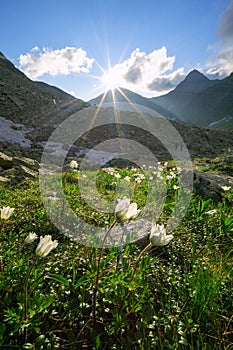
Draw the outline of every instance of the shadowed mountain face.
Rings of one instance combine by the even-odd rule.
[[[217,122],[225,118],[233,117],[233,74],[222,80],[210,80],[196,70],[190,73],[183,82],[182,82],[171,92],[163,96],[152,98],[151,101],[163,107],[166,107],[170,112],[172,111],[177,119],[188,124],[207,127],[213,123],[217,126]]]
[[[166,107],[155,103],[154,101],[142,96],[127,89],[123,88],[118,88],[120,89],[115,89],[113,93],[110,89],[106,94],[103,103],[106,104],[114,104],[114,101],[121,103],[130,103],[152,109],[153,110],[167,117],[167,118],[174,119],[173,114],[169,112],[169,111]],[[92,105],[99,105],[101,102],[103,98],[104,94],[102,94],[88,102]]]
[[[224,128],[224,124],[228,129],[231,124],[228,119],[233,119],[233,74],[222,80],[210,80],[198,71],[194,70],[188,74],[186,78],[172,91],[165,95],[152,98],[147,98],[123,88],[119,91],[115,89],[115,100],[118,102],[128,102],[128,98],[133,103],[149,108],[156,111],[169,119],[177,120],[185,123],[189,125],[194,125],[204,127],[219,127]],[[104,99],[104,103],[113,103],[112,91],[108,91]],[[102,100],[103,94],[89,101],[90,104],[99,104]],[[122,91],[123,95],[119,92]],[[125,94],[127,98],[124,97]]]
[[[72,96],[57,88],[42,82],[36,82],[29,79],[20,71],[0,52],[0,116],[7,118],[16,123],[21,123],[28,126],[33,127],[43,126],[44,124],[55,125],[63,120],[70,114],[76,111],[89,106],[89,104]]]

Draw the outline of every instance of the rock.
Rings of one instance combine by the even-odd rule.
[[[224,161],[228,163],[233,164],[233,156],[229,156],[225,158]]]
[[[24,157],[14,157],[13,160],[13,166],[16,166],[21,165],[26,166],[26,167],[34,170],[38,170],[39,166],[39,164],[36,160]]]
[[[2,152],[0,152],[0,167],[4,169],[8,169],[12,167],[13,163],[13,158],[9,156]]]
[[[217,200],[221,200],[223,197],[224,190],[223,190],[222,186],[229,186],[229,182],[225,180],[220,176],[203,173],[198,171],[194,171],[194,181],[193,186],[194,184],[194,189],[197,193],[206,198],[211,198]]]
[[[126,227],[122,225],[119,224],[111,230],[109,236],[106,241],[106,245],[107,245],[111,246],[114,241],[114,245],[123,246],[128,243],[131,244],[135,244],[142,249],[149,243],[149,236],[151,229],[151,225],[153,224],[149,221],[141,218],[138,218],[138,219],[131,221]]]
[[[0,176],[0,183],[9,183],[11,180],[9,177]]]
[[[38,172],[31,169],[23,165],[20,165],[15,169],[17,173],[17,177],[20,178],[18,177],[25,178],[36,178],[38,176]]]
[[[17,152],[12,152],[12,154],[15,153],[15,156],[10,156],[2,152],[0,152],[0,182],[4,183],[11,182],[19,181],[23,179],[24,178],[36,178],[38,175],[39,164],[36,160],[19,155]]]

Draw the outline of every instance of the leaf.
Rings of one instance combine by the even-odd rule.
[[[67,287],[71,287],[71,285],[69,281],[64,277],[60,275],[56,274],[52,274],[46,277],[53,280],[54,280],[58,282],[59,282]]]
[[[42,345],[44,344],[46,339],[45,336],[46,335],[41,334],[43,335],[38,336],[35,340],[34,344],[35,344],[36,349],[41,349],[41,345]]]
[[[96,349],[100,349],[100,346],[101,344],[99,335],[98,334],[95,341],[96,343]]]
[[[0,339],[4,338],[3,337],[3,335],[6,329],[6,326],[4,324],[0,324]]]
[[[180,344],[188,346],[189,344],[186,338],[182,337],[181,338],[179,341],[179,345]]]
[[[81,277],[80,277],[74,287],[76,289],[84,282],[87,280],[87,276],[85,275]]]

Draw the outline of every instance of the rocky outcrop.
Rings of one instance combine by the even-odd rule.
[[[0,152],[0,168],[4,169],[8,169],[12,167],[13,163],[13,158],[4,153]]]
[[[10,156],[2,152],[0,152],[0,183],[9,183],[21,180],[27,178],[36,178],[38,175],[39,164],[36,160],[25,157],[15,156]]]
[[[205,198],[211,198],[215,200],[221,200],[223,197],[224,190],[224,186],[229,186],[229,182],[226,180],[221,176],[208,174],[197,171],[194,171],[194,189],[197,193]]]

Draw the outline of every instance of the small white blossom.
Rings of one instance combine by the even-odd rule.
[[[113,174],[117,171],[115,169],[110,167],[107,167],[102,169],[104,172],[111,174],[109,175],[115,175]]]
[[[115,211],[116,217],[122,221],[125,216],[128,210],[128,208],[130,204],[130,199],[126,197],[125,197],[121,200],[119,200],[116,206]]]
[[[32,243],[32,242],[38,238],[37,234],[33,232],[28,233],[30,234],[25,238],[25,243],[28,244]]]
[[[222,186],[222,189],[225,191],[227,191],[231,189],[231,186]]]
[[[180,189],[179,188],[179,186],[175,185],[173,185],[173,189],[176,190]]]
[[[116,179],[120,179],[121,177],[122,176],[118,173],[114,174],[114,175]]]
[[[206,212],[206,214],[211,215],[213,215],[217,213],[217,210],[215,209],[211,210],[210,210]]]
[[[131,203],[128,208],[128,210],[125,216],[126,220],[135,219],[137,217],[141,210],[137,209],[137,203]]]
[[[125,178],[124,176],[124,180],[128,182],[130,181],[130,176],[126,176]]]
[[[152,224],[151,232],[149,238],[150,242],[152,246],[162,246],[166,245],[173,239],[173,235],[166,235],[166,230],[164,226],[165,225],[162,225]]]
[[[176,175],[172,170],[168,176],[167,174],[167,178],[169,181],[176,177]]]
[[[137,204],[135,203],[131,203],[130,205],[130,199],[126,197],[125,197],[117,203],[115,210],[115,214],[118,219],[122,221],[127,220],[133,219],[137,217],[140,211],[141,210],[137,209]]]
[[[6,207],[1,208],[1,219],[3,219],[7,220],[13,213],[15,209],[8,206]]]
[[[44,257],[48,255],[52,249],[56,248],[58,244],[59,243],[55,240],[56,241],[52,241],[52,239],[51,235],[47,235],[43,237],[40,237],[40,241],[37,247],[35,252],[38,257]]]
[[[78,164],[77,161],[73,160],[69,163],[69,167],[72,169],[77,169],[78,168]]]

